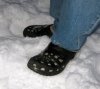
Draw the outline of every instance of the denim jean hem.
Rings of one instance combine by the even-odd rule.
[[[52,43],[53,43],[60,46],[61,47],[73,52],[78,52],[85,43],[87,39],[87,37],[93,33],[93,32],[97,30],[98,27],[100,27],[100,18],[99,16],[96,20],[95,22],[94,20],[94,24],[91,25],[89,29],[90,30],[88,30],[83,33],[81,33],[81,36],[80,34],[76,40],[77,42],[77,46],[75,50],[75,48],[73,49],[66,47],[68,46],[62,45],[62,43],[58,41],[60,40],[54,37],[51,38]],[[82,43],[81,40],[82,42],[81,38],[82,36],[85,37]],[[55,28],[53,28],[54,30],[55,31]],[[55,34],[55,32],[53,33]],[[70,38],[71,38],[71,37],[70,36]],[[67,42],[66,41],[66,43],[67,43]]]

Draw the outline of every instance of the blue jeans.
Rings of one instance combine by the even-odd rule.
[[[50,11],[51,17],[52,15],[55,19],[54,24],[54,33],[51,39],[54,44],[58,44],[62,47],[68,50],[73,51],[77,51],[82,47],[86,40],[88,36],[92,34],[100,25],[100,0],[51,0],[50,3],[51,3],[50,7]]]

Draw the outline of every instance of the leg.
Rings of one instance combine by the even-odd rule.
[[[55,17],[54,30],[55,31],[52,37],[52,39],[53,45],[51,42],[50,44],[46,50],[42,53],[34,57],[32,57],[28,63],[28,67],[32,70],[40,74],[50,76],[58,74],[62,72],[69,61],[75,57],[76,52],[72,52],[74,51],[78,51],[82,46],[86,40],[87,36],[91,34],[99,25],[100,24],[99,19],[100,13],[99,8],[100,10],[100,1],[98,0],[63,0],[62,4],[59,10],[59,14],[55,14],[53,15],[58,17]],[[57,44],[59,45],[54,45]],[[56,2],[58,2],[57,0]]]
[[[59,20],[55,22],[54,31],[55,31],[53,37],[52,35],[52,40],[54,44],[58,44],[62,47],[71,51],[76,51],[80,49],[86,40],[87,36],[91,34],[94,30],[95,32],[95,28],[99,26],[100,22],[100,0],[63,0],[63,4],[59,12],[60,12],[59,19]]]

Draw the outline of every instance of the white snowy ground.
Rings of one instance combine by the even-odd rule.
[[[100,89],[100,30],[99,30],[90,37],[88,39],[85,45],[84,46],[77,55],[74,60],[70,62],[64,71],[60,74],[55,76],[49,77],[43,76],[33,72],[29,69],[27,67],[27,63],[30,57],[31,57],[38,54],[47,46],[50,41],[50,39],[45,36],[44,37],[36,38],[24,38],[22,35],[23,30],[26,26],[34,24],[48,24],[53,22],[53,20],[48,14],[49,4],[49,0],[0,0],[0,89],[49,89]]]

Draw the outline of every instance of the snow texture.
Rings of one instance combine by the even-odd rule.
[[[50,77],[40,75],[34,72],[27,68],[27,63],[31,57],[36,55],[38,54],[46,48],[50,41],[50,39],[46,36],[34,38],[24,38],[23,35],[23,29],[29,25],[38,24],[48,24],[53,23],[53,18],[49,16],[49,0],[0,0],[0,89],[49,89],[100,89],[100,29],[97,30],[92,36],[88,37],[86,44],[85,44],[76,56],[68,65],[62,73],[58,75]]]

